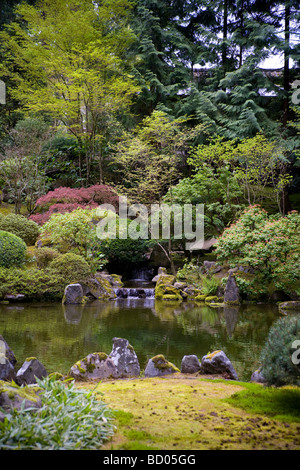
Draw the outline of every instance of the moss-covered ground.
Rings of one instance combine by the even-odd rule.
[[[83,387],[93,388],[102,393],[102,400],[114,410],[116,430],[113,438],[104,445],[103,450],[300,450],[300,390],[291,388],[277,389],[263,387],[262,385],[215,379],[205,379],[200,376],[187,376],[175,373],[173,377],[155,378],[121,379],[102,382],[98,384],[82,384]]]

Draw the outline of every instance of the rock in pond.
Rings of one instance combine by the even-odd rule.
[[[201,364],[201,373],[206,374],[220,374],[225,376],[230,379],[238,380],[237,374],[231,362],[226,355],[222,350],[218,350],[202,357]]]
[[[64,292],[63,303],[64,304],[81,304],[83,301],[83,290],[81,284],[77,283],[79,284],[71,284],[67,285]]]
[[[172,374],[178,372],[180,372],[178,368],[173,364],[171,362],[167,361],[163,355],[157,355],[149,360],[145,370],[145,377],[158,377]]]
[[[229,271],[229,274],[224,293],[224,303],[227,304],[239,304],[240,302],[240,298],[239,289],[237,285],[234,277],[232,271]]]

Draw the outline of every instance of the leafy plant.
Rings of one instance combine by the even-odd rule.
[[[230,267],[246,266],[249,273],[238,271],[235,276],[240,288],[246,294],[252,291],[267,294],[271,285],[293,297],[299,289],[300,277],[300,245],[299,241],[300,215],[297,211],[290,212],[286,217],[270,216],[258,205],[248,207],[238,220],[224,231],[216,243],[215,253],[220,263],[229,263]]]
[[[99,450],[105,441],[113,435],[114,429],[111,411],[104,402],[99,399],[96,392],[76,389],[73,382],[65,383],[48,377],[42,380],[36,380],[41,390],[40,396],[42,403],[41,408],[37,409],[32,408],[24,409],[22,406],[20,410],[13,409],[6,416],[3,422],[0,421],[0,449],[5,450]]]

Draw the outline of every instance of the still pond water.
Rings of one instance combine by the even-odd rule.
[[[240,380],[249,380],[253,371],[258,367],[260,353],[272,324],[279,318],[278,308],[273,305],[247,305],[231,308],[214,308],[187,302],[180,304],[170,303],[148,299],[121,299],[105,302],[96,301],[84,306],[64,306],[60,303],[0,305],[0,332],[14,352],[18,362],[17,369],[27,357],[37,357],[44,365],[49,373],[56,371],[65,374],[75,362],[93,352],[105,352],[109,354],[112,349],[112,338],[117,337],[126,338],[134,348],[142,370],[146,366],[148,359],[157,354],[162,354],[179,368],[184,355],[195,354],[201,360],[202,356],[216,349],[222,349],[228,356],[236,370]]]

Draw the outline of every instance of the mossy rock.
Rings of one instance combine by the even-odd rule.
[[[145,377],[149,377],[162,376],[180,372],[180,371],[175,365],[170,362],[161,354],[159,354],[150,359],[145,370]]]
[[[113,287],[110,282],[106,275],[102,275],[98,273],[95,277],[95,278],[98,282],[100,285],[101,289],[101,293],[98,297],[99,300],[105,300],[112,299],[116,298],[116,294]]]
[[[169,275],[161,275],[158,279],[155,288],[155,298],[158,299],[162,300],[163,299],[163,295],[166,293],[166,289],[167,287],[171,287],[174,284],[175,280],[175,276]]]
[[[205,303],[214,303],[219,301],[217,300],[219,300],[217,296],[207,296],[205,299]]]
[[[200,302],[204,302],[207,296],[203,294],[199,294],[195,296],[194,299],[196,301]]]
[[[296,310],[300,311],[300,300],[298,301],[289,301],[283,302],[279,304],[279,309],[288,310]]]
[[[162,300],[167,301],[181,301],[183,300],[181,296],[179,298],[177,295],[169,294],[164,294]]]

